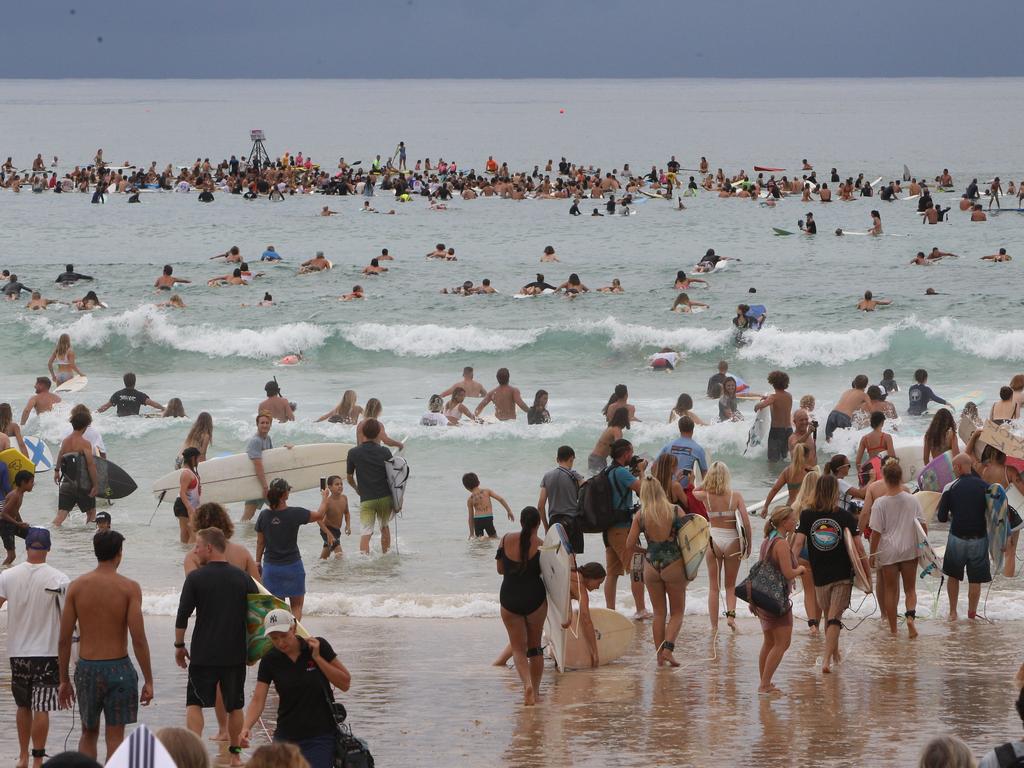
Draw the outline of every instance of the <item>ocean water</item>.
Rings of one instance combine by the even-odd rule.
[[[363,198],[303,196],[275,204],[218,194],[214,204],[198,205],[193,194],[147,193],[137,206],[114,194],[105,206],[89,205],[89,196],[0,192],[0,227],[7,235],[1,263],[49,298],[77,298],[85,288],[58,289],[51,283],[67,261],[99,280],[91,285],[110,308],[89,314],[60,309],[30,314],[19,304],[0,301],[0,397],[20,412],[60,333],[69,332],[90,386],[69,400],[99,406],[133,370],[142,390],[158,401],[181,397],[188,420],[96,418],[112,459],[136,478],[141,490],[111,508],[116,527],[129,536],[123,572],[142,581],[149,613],[174,613],[184,553],[169,504],[156,507],[147,487],[170,469],[192,418],[203,409],[215,417],[214,455],[242,450],[266,381],[276,375],[286,396],[298,403],[298,421],[272,429],[277,444],[353,440],[353,428],[314,422],[350,389],[382,401],[388,434],[405,439],[412,473],[396,554],[359,558],[357,536],[344,539],[345,559],[319,563],[320,538],[311,526],[299,538],[309,574],[309,612],[364,617],[455,618],[498,614],[492,542],[468,541],[462,473],[472,470],[518,510],[537,501],[539,480],[562,443],[574,446],[582,467],[602,428],[600,409],[616,384],[627,383],[640,420],[628,434],[641,452],[654,453],[677,433],[667,414],[681,391],[693,394],[698,414],[711,419],[718,409],[701,395],[720,358],[762,392],[771,369],[789,371],[793,395],[815,394],[821,421],[853,376],[863,372],[875,383],[890,366],[905,389],[920,366],[940,396],[982,389],[991,403],[1001,385],[1024,367],[1019,263],[992,265],[978,259],[1005,246],[1013,256],[1023,218],[1010,213],[973,225],[956,208],[957,194],[936,196],[953,210],[948,224],[922,226],[914,202],[780,203],[774,210],[706,194],[686,200],[687,211],[649,199],[629,218],[569,217],[567,201],[455,200],[444,213],[378,196],[373,205],[397,216],[359,214]],[[713,168],[750,169],[754,163],[797,169],[805,156],[822,172],[898,178],[905,162],[917,177],[933,177],[948,166],[960,191],[971,178],[1024,178],[1024,152],[1011,138],[1024,110],[1019,79],[968,81],[475,81],[357,82],[7,81],[0,92],[1,154],[28,168],[36,152],[61,158],[61,170],[89,161],[100,146],[111,163],[216,161],[248,149],[247,130],[264,128],[271,154],[301,151],[325,165],[389,155],[403,139],[411,157],[454,160],[463,168],[482,168],[488,154],[519,169],[566,157],[607,168],[663,166],[672,153],[690,168],[705,154]],[[541,387],[549,391],[552,423],[428,428],[417,425],[430,395],[455,383],[466,364],[489,386],[504,365],[528,402]],[[761,455],[743,456],[748,422],[700,427],[696,438],[729,466],[749,503],[762,499],[777,471]],[[205,280],[226,270],[208,258],[237,244],[253,264],[269,243],[287,259],[247,288],[206,288]],[[689,294],[712,308],[697,316],[671,314],[675,270],[691,268],[708,247],[738,259]],[[510,297],[539,270],[556,283],[575,271],[591,289],[620,278],[626,294],[520,300]],[[89,531],[79,516],[57,535],[53,561],[74,576],[92,565]],[[753,286],[770,322],[747,346],[736,347],[729,319]],[[186,311],[157,310],[152,284],[165,263],[196,284],[181,289]],[[49,522],[57,504],[55,485],[41,481],[22,513],[33,523]],[[989,612],[1004,619],[1024,616],[1015,582],[995,585]],[[645,359],[663,345],[681,350],[687,359],[673,374],[652,373]],[[56,451],[64,411],[30,420],[25,434],[41,434]],[[464,298],[439,294],[443,288],[489,277],[501,294]],[[881,210],[887,238],[833,237],[835,227],[865,231],[873,207]],[[926,269],[907,265],[915,252],[936,246],[961,256]],[[318,250],[334,261],[334,271],[298,277],[294,266]],[[359,270],[385,246],[397,257],[384,277],[362,277]],[[778,238],[771,227],[791,228],[811,209],[822,234]],[[918,443],[928,422],[904,417],[896,444]],[[871,315],[853,309],[864,289],[894,301]],[[438,242],[457,248],[457,263],[426,262],[422,257]],[[706,612],[704,576],[693,588],[687,611]],[[335,301],[358,282],[367,288],[365,302]],[[275,367],[275,359],[300,350],[306,358],[298,367]],[[591,536],[584,559],[604,560],[599,541]],[[538,263],[547,244],[555,245],[560,263]],[[250,308],[268,290],[279,306]],[[252,527],[241,524],[236,538],[253,546]],[[835,446],[852,452],[858,435],[844,435]],[[326,219],[315,214],[325,202],[343,213]],[[315,507],[317,494],[305,491],[292,501]]]

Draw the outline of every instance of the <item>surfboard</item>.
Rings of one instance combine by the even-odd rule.
[[[972,419],[965,415],[961,415],[959,420],[957,432],[959,438],[965,443],[969,441],[974,432],[978,428]]]
[[[843,537],[846,550],[853,567],[854,573],[854,585],[866,594],[872,594],[872,585],[868,574],[865,569],[859,553],[855,545],[852,534],[848,528],[843,528]]]
[[[787,236],[795,234],[790,231],[779,228],[773,227],[773,231],[776,236]]]
[[[910,446],[896,447],[895,454],[899,461],[902,469],[905,482],[909,482],[918,476],[924,467],[923,454],[923,449],[921,445],[912,445]]]
[[[527,294],[521,293],[513,294],[513,298],[519,299],[534,298],[538,296],[545,296],[553,294],[556,292],[554,289],[543,289],[540,294]]]
[[[880,176],[868,185],[873,188],[877,186],[882,180],[883,177]]]
[[[786,170],[785,168],[771,167],[763,166],[759,166],[755,165],[752,169],[756,172],[782,172]]]
[[[960,412],[968,402],[972,402],[976,405],[980,405],[985,402],[985,394],[980,390],[974,390],[954,396],[948,399],[947,405],[949,409],[954,411],[955,414]]]
[[[602,666],[618,659],[631,647],[635,638],[635,626],[632,621],[615,611],[604,608],[591,608],[590,613],[596,634],[598,651],[598,664]],[[564,661],[566,670],[590,668],[589,649],[581,629],[578,637],[571,632],[567,633],[564,652]],[[576,626],[575,616],[572,627]]]
[[[0,452],[0,462],[4,463],[7,467],[9,480],[13,484],[14,479],[18,471],[26,470],[35,474],[35,468],[32,462],[16,448],[10,448]]]
[[[930,525],[934,519],[937,512],[937,508],[942,495],[941,491],[919,491],[913,495],[918,501],[920,505],[923,517],[926,523]]]
[[[297,445],[292,448],[274,448],[263,452],[264,473],[268,483],[275,478],[284,478],[295,492],[318,487],[320,478],[335,474],[346,475],[346,457],[352,445],[339,443]],[[200,468],[202,483],[201,501],[223,504],[261,498],[263,493],[252,463],[246,453],[240,453],[203,462]],[[152,493],[161,499],[167,494],[171,500],[178,494],[180,470],[175,470],[156,480],[152,487]]]
[[[137,489],[137,485],[131,476],[116,464],[100,457],[94,457],[99,491],[96,498],[109,500],[125,498],[133,493]],[[92,487],[92,482],[88,469],[88,464],[79,453],[75,461],[74,475],[77,486],[81,492],[88,493]]]
[[[742,517],[738,512],[735,516],[735,525],[738,537],[741,545],[740,552],[740,559],[744,560],[750,557],[751,551],[751,541],[748,539],[746,529],[743,523]]]
[[[770,424],[770,408],[763,408],[758,412],[748,433],[748,437],[744,455],[748,454],[750,450],[761,445],[765,438],[768,432]]]
[[[994,483],[989,486],[986,496],[988,541],[990,559],[994,574],[1002,571],[1006,544],[1009,534],[1010,525],[1007,512],[1008,507],[1007,496],[1001,485]]]
[[[918,473],[916,480],[919,489],[923,491],[940,491],[954,479],[953,466],[953,455],[950,450],[935,458]]]
[[[682,517],[682,526],[677,536],[677,542],[682,552],[685,574],[688,581],[693,581],[696,577],[710,541],[710,527],[708,521],[701,516],[693,514],[687,514]]]
[[[149,768],[174,768],[177,764],[163,744],[146,725],[140,724],[133,732],[124,739],[106,763],[107,768],[136,768],[143,764]]]
[[[1019,513],[1024,512],[1024,495],[1019,491],[1015,485],[1011,484],[1009,488],[1005,489],[1008,505]],[[1024,521],[1015,528],[1011,529],[1012,533],[1024,527]]]
[[[88,384],[88,377],[84,376],[76,376],[55,387],[54,392],[59,393],[72,393],[80,391],[86,388]]]
[[[548,601],[548,606],[545,622],[545,629],[557,669],[561,672],[565,671],[565,654],[568,631],[562,626],[571,618],[570,580],[572,576],[572,561],[571,548],[562,524],[557,523],[550,526],[545,537],[540,553],[541,576],[544,583]]]
[[[261,584],[257,582],[258,594],[249,594],[247,598],[248,605],[246,623],[247,647],[247,663],[251,665],[263,658],[273,647],[271,640],[264,635],[264,619],[271,610],[280,609],[291,611],[286,601],[273,595]],[[296,634],[301,637],[306,638],[311,636],[299,621],[296,625]]]
[[[29,460],[35,465],[35,472],[42,473],[49,471],[53,469],[53,457],[50,450],[40,436],[25,436],[24,441],[25,445],[29,452]],[[13,475],[11,479],[13,483]]]
[[[980,441],[1004,453],[1009,457],[1024,459],[1024,440],[1014,434],[1003,425],[998,425],[989,420],[985,424],[980,437]]]
[[[918,566],[920,570],[920,577],[923,578],[931,574],[940,575],[941,571],[942,562],[928,540],[927,535],[920,521],[915,519],[914,523],[918,554]]]

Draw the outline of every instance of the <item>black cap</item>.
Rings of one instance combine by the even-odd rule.
[[[110,523],[112,520],[110,513],[105,511],[101,511],[96,513],[95,517],[95,521],[98,525],[98,523],[103,522]]]

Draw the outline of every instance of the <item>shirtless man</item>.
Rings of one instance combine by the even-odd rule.
[[[987,222],[987,216],[982,208],[981,204],[975,204],[972,209],[970,220],[972,222]]]
[[[378,261],[383,260],[394,260],[393,256],[389,254],[389,250],[386,248],[382,248],[380,255],[376,257]]]
[[[914,258],[910,263],[912,265],[930,266],[934,263],[928,260],[923,251],[919,251]]]
[[[39,291],[32,291],[30,300],[26,303],[25,308],[31,310],[43,310],[47,309],[49,305],[63,303],[57,300],[44,299]]]
[[[192,282],[191,280],[173,277],[173,267],[170,265],[165,265],[162,271],[162,275],[155,280],[154,287],[158,290],[172,290],[176,284],[188,284]]]
[[[457,382],[440,394],[442,398],[451,396],[455,389],[461,387],[465,392],[465,397],[479,398],[486,396],[487,392],[485,387],[474,379],[474,369],[470,365],[463,368],[463,380]]]
[[[337,215],[339,212],[331,210],[328,206],[323,206],[319,215],[323,217],[334,215]]]
[[[819,189],[818,193],[820,202],[825,203],[832,201],[831,192],[828,188],[827,183],[822,183]]]
[[[891,300],[885,299],[874,299],[871,291],[865,291],[863,299],[857,304],[857,309],[861,311],[873,311],[879,306],[884,306],[892,304]]]
[[[99,490],[97,471],[93,453],[93,446],[83,435],[93,420],[88,412],[78,412],[71,417],[72,433],[63,440],[53,466],[54,483],[58,485],[58,511],[52,525],[59,528],[76,505],[87,515],[87,522],[93,522],[95,514],[95,499]],[[69,477],[65,474],[71,470],[71,466],[65,467],[65,459],[80,461],[85,460],[92,486],[88,493],[83,493],[79,486],[77,477]]]
[[[517,405],[525,414],[529,409],[522,398],[519,389],[509,385],[510,374],[508,368],[500,368],[495,375],[499,385],[485,395],[474,411],[474,417],[478,418],[480,414],[488,404],[493,403],[497,419],[502,421],[515,420]]]
[[[241,263],[242,259],[239,247],[237,246],[232,246],[229,250],[224,253],[210,257],[210,260],[223,258],[230,263]]]
[[[324,256],[323,251],[317,251],[313,258],[301,263],[299,271],[300,274],[323,271],[331,268],[331,264]]]
[[[37,377],[34,387],[35,394],[29,398],[21,416],[20,423],[23,427],[26,424],[31,413],[33,411],[38,415],[52,410],[55,404],[61,402],[61,398],[57,395],[50,392],[50,388],[52,384],[51,380],[47,377]]]
[[[849,389],[844,392],[827,418],[825,429],[826,442],[830,441],[836,429],[843,428],[850,428],[852,424],[852,414],[859,409],[870,410],[870,400],[865,391],[869,382],[867,376],[860,374],[854,378]]]
[[[426,254],[425,259],[441,259],[445,260],[449,258],[444,243],[438,243],[435,247],[434,251]]]
[[[257,411],[270,413],[275,419],[281,422],[295,421],[295,414],[289,401],[281,395],[280,387],[275,379],[265,384],[265,391],[268,397],[259,404]]]
[[[817,464],[815,435],[818,423],[811,421],[809,412],[802,407],[793,412],[792,418],[794,430],[787,440],[790,456],[796,445],[802,443],[806,446],[809,452],[807,460],[812,464]]]
[[[984,256],[979,260],[985,260],[995,262],[1008,262],[1013,258],[1007,253],[1005,248],[1000,248],[997,254]]]
[[[381,267],[377,258],[373,258],[368,266],[364,267],[362,271],[362,275],[373,276],[389,271],[387,267]]]
[[[957,254],[940,251],[937,247],[933,247],[927,257],[930,260],[938,260],[944,258],[958,258]]]
[[[5,498],[3,504],[0,508],[0,534],[6,554],[3,566],[10,566],[16,560],[15,537],[24,538],[30,526],[21,518],[20,511],[24,498],[24,494],[32,491],[34,487],[34,474],[26,470],[19,470],[11,480],[12,488]]]
[[[781,461],[787,458],[789,451],[789,439],[793,432],[793,423],[791,417],[793,401],[792,395],[786,391],[790,383],[788,373],[776,370],[768,375],[767,380],[774,390],[772,394],[766,396],[754,406],[755,413],[765,408],[771,408],[771,425],[767,440],[767,455],[770,462]]]
[[[353,300],[364,299],[365,297],[362,286],[355,285],[350,293],[342,295],[338,300],[345,301],[349,301]]]
[[[105,720],[105,740],[107,761],[123,741],[125,725],[136,722],[138,703],[146,706],[153,700],[154,690],[149,647],[145,632],[142,610],[142,592],[139,584],[117,573],[122,557],[124,536],[110,529],[96,532],[92,541],[98,567],[73,581],[68,588],[61,620],[58,651],[60,682],[58,697],[62,708],[68,708],[76,698],[79,707],[82,729],[77,751],[97,759],[101,713]],[[69,675],[71,649],[76,623],[79,631],[79,659],[76,665],[74,688]],[[138,675],[128,656],[128,634],[145,681],[140,694],[138,690]]]

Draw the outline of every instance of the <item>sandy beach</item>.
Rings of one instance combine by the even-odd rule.
[[[741,618],[736,636],[721,636],[714,661],[705,617],[687,618],[678,645],[682,669],[657,670],[648,626],[644,623],[628,656],[599,670],[557,674],[550,665],[545,674],[540,705],[531,710],[519,706],[520,686],[514,672],[488,666],[506,639],[498,620],[375,620],[311,616],[304,622],[311,632],[328,637],[353,675],[352,691],[343,697],[355,732],[369,741],[378,766],[405,765],[415,755],[419,765],[516,766],[558,765],[675,766],[877,766],[914,764],[922,745],[935,734],[956,733],[979,755],[1021,732],[1013,706],[1019,622],[994,624],[920,620],[918,641],[889,638],[874,617],[843,637],[844,661],[836,674],[823,675],[814,666],[822,645],[798,629],[776,679],[786,696],[768,700],[756,696],[756,668],[761,636],[757,622]],[[183,725],[184,673],[174,666],[171,648],[173,618],[147,616],[146,623],[154,658],[156,699],[141,715],[149,726]],[[59,752],[73,720],[65,711],[52,718],[48,752]],[[0,744],[0,761],[15,760],[17,749],[9,737]],[[0,718],[13,722],[13,701],[0,695]],[[273,730],[273,696],[263,723]],[[2,665],[0,687],[9,687],[9,669]],[[67,744],[73,748],[79,732],[76,726]]]

